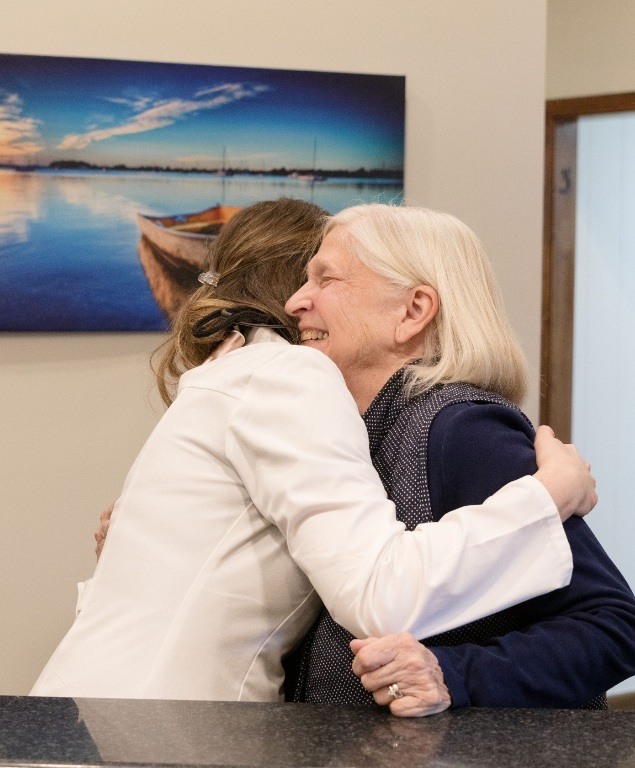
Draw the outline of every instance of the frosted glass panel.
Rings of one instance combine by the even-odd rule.
[[[601,501],[588,519],[589,525],[631,586],[635,586],[635,112],[579,118],[578,122],[576,210],[572,419],[572,435],[581,452],[591,462]],[[635,690],[635,677],[615,688],[614,693]]]

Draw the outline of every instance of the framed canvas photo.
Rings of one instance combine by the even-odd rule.
[[[287,196],[309,200],[332,212],[363,201],[401,202],[403,198],[405,77],[393,76],[228,67],[0,54],[0,331],[162,331],[185,294],[195,288],[201,261],[219,227],[237,210],[256,201]]]

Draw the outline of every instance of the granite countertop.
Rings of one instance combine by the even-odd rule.
[[[406,768],[481,766],[496,768],[518,767],[635,768],[635,712],[548,710],[503,710],[469,709],[452,711],[424,719],[399,719],[378,708],[329,705],[37,698],[0,696],[0,766],[227,766],[316,767],[342,768],[346,766]]]

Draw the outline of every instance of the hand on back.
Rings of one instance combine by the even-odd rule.
[[[580,516],[588,514],[597,503],[596,482],[590,471],[590,464],[581,457],[574,445],[564,444],[555,437],[552,428],[543,425],[537,429],[535,441],[536,458],[538,467],[535,477],[543,483],[554,500],[563,522],[573,514]]]

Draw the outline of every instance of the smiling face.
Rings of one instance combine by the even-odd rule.
[[[410,344],[406,352],[400,332],[406,312],[407,298],[413,290],[394,286],[388,280],[369,269],[354,255],[346,239],[346,230],[341,226],[336,226],[325,237],[319,250],[309,263],[307,270],[307,282],[287,302],[285,310],[298,319],[302,344],[322,351],[339,367],[360,409],[364,410],[391,375],[403,365],[407,357],[414,360]]]

